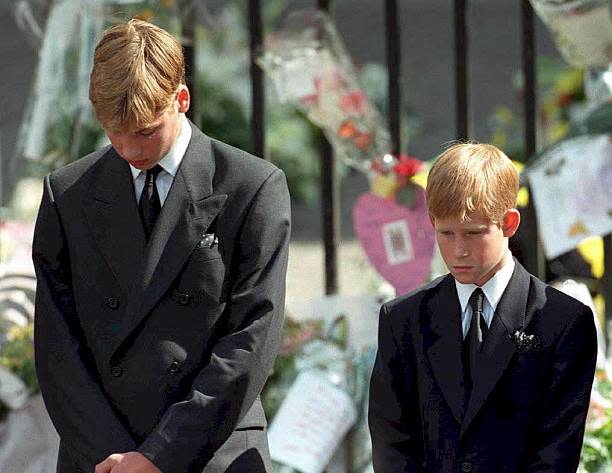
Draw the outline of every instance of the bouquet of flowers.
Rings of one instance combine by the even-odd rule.
[[[282,348],[262,394],[263,405],[267,415],[272,421],[270,436],[271,450],[274,456],[275,421],[284,416],[282,410],[288,407],[282,403],[291,396],[294,385],[303,381],[306,374],[320,381],[322,389],[338,389],[351,405],[346,407],[352,412],[349,432],[351,448],[348,471],[359,473],[371,462],[371,447],[367,422],[367,396],[370,376],[374,361],[375,351],[373,347],[355,353],[347,347],[348,328],[346,318],[341,314],[327,328],[321,320],[298,321],[290,317],[286,318]],[[274,470],[283,473],[293,473],[298,471],[284,462],[274,461]],[[344,434],[326,432],[329,426],[317,423],[316,427],[338,441]],[[326,455],[331,455],[333,451],[326,444]],[[303,423],[304,419],[296,419]]]
[[[387,152],[391,146],[388,131],[381,124],[380,115],[359,85],[349,56],[331,20],[321,11],[303,10],[289,15],[281,28],[266,38],[266,46],[258,61],[271,78],[276,94],[281,102],[291,103],[304,112],[311,121],[321,129],[336,151],[352,166],[366,172],[369,168],[370,160]]]

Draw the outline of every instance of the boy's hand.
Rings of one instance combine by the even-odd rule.
[[[95,467],[95,473],[162,473],[158,468],[143,455],[138,452],[128,452],[126,453],[119,453],[110,455]]]

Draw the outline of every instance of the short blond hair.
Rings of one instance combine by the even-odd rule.
[[[498,225],[508,209],[515,208],[519,185],[518,171],[512,162],[500,149],[493,145],[469,142],[452,145],[437,158],[429,173],[426,191],[428,211],[432,218],[458,218],[462,221],[470,221],[469,214],[479,213]]]
[[[181,45],[170,33],[150,23],[137,19],[132,19],[125,23],[117,24],[106,30],[95,49],[93,67],[90,78],[89,96],[98,120],[106,131],[131,131],[145,128],[155,121],[156,117],[170,105],[180,85],[185,83],[185,72],[184,57]]]

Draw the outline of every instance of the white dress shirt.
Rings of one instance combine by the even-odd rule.
[[[506,262],[481,288],[484,294],[483,315],[488,328],[490,327],[495,311],[504,292],[511,278],[515,265],[514,260],[510,254],[505,257]],[[472,310],[468,303],[471,295],[478,286],[474,284],[463,284],[455,280],[456,287],[461,307],[462,326],[463,338],[467,335],[471,322]]]
[[[156,179],[156,184],[160,200],[161,207],[164,204],[179,166],[183,158],[191,137],[192,132],[191,127],[185,115],[182,112],[179,116],[181,121],[181,130],[171,149],[168,152],[158,163],[163,169],[158,175]],[[130,165],[131,170],[134,181],[134,186],[136,201],[138,203],[144,187],[146,171],[142,171]]]

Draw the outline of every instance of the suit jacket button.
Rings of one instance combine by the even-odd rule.
[[[469,473],[473,470],[473,466],[471,462],[463,462],[461,466],[461,471],[465,473]]]
[[[105,302],[106,304],[109,308],[114,310],[118,308],[119,306],[119,300],[114,297],[109,297]]]
[[[190,303],[191,297],[190,295],[186,293],[179,294],[178,301],[180,305],[186,305]]]
[[[172,373],[176,373],[177,372],[180,365],[181,364],[177,361],[173,361],[170,365],[168,369],[168,372]]]
[[[122,375],[123,371],[121,367],[119,366],[112,366],[111,369],[111,375],[114,377],[119,377]]]

